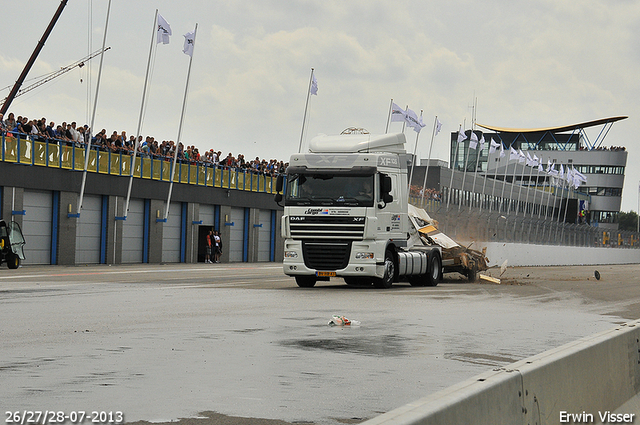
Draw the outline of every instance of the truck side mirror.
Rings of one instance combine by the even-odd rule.
[[[283,198],[282,192],[283,186],[283,175],[278,175],[276,181],[276,193],[274,196],[274,201],[279,205]]]
[[[387,203],[393,202],[393,197],[390,193],[392,189],[392,181],[390,176],[383,174],[381,176],[381,197],[386,207]],[[379,207],[384,209],[384,206]]]

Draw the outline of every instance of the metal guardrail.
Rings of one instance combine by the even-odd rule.
[[[1,161],[11,163],[83,171],[86,152],[85,148],[70,146],[63,142],[32,141],[27,137],[13,137],[2,134]],[[231,168],[200,164],[186,164],[177,162],[173,182],[200,186],[268,193],[275,194],[275,177]],[[137,157],[134,165],[132,156],[128,154],[108,152],[90,149],[88,172],[121,176],[130,176],[132,167],[134,177],[169,182],[173,162],[165,159],[145,158]]]
[[[585,224],[575,224],[559,222],[548,217],[542,218],[504,213],[480,209],[475,209],[469,212],[468,208],[459,209],[457,205],[451,205],[448,210],[445,202],[431,199],[423,202],[421,198],[410,198],[409,202],[426,210],[432,218],[438,221],[439,229],[455,240],[466,241],[474,241],[515,243],[591,247],[607,247],[640,249],[640,233],[629,231],[615,231],[596,227]]]

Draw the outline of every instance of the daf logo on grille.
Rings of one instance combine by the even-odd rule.
[[[290,219],[290,221],[304,221],[305,217],[297,216],[291,216]]]

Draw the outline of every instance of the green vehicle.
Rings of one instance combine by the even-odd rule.
[[[0,265],[4,262],[6,262],[9,269],[16,269],[20,266],[20,262],[25,259],[23,248],[25,241],[20,227],[18,223],[12,221],[7,224],[4,220],[0,220]]]

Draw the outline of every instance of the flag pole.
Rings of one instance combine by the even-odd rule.
[[[418,131],[416,135],[416,138],[414,147],[413,158],[410,172],[408,186],[408,191],[410,195],[410,190],[415,163],[417,159],[416,157],[417,153],[417,148],[420,131]],[[423,114],[423,110],[421,110],[420,118],[422,118]]]
[[[139,146],[139,135],[141,135],[141,129],[144,107],[146,97],[152,54],[157,28],[157,23],[158,9],[156,9],[153,24],[152,34],[145,77],[145,81],[143,87],[142,99],[141,104],[139,117],[136,134],[135,135],[134,150],[130,167],[130,177],[128,185],[127,197],[126,198],[123,219],[126,220],[128,213],[133,180],[137,153]],[[124,144],[127,141],[123,141]]]
[[[175,170],[177,161],[178,148],[180,143],[182,129],[185,111],[191,70],[193,57],[193,52],[190,57],[187,76],[184,93],[183,102],[180,120],[174,155],[174,159],[172,167],[171,178],[165,213],[164,217],[165,223],[168,218],[173,185],[174,183]],[[195,39],[196,37],[198,24],[196,22],[194,33],[193,43],[195,47]]]
[[[462,126],[460,125],[456,140],[455,150],[453,153],[453,157],[450,164],[451,172],[451,176],[449,188],[448,192],[447,209],[447,211],[450,205],[450,204],[452,188],[455,166],[457,162],[457,153],[459,146],[459,142],[461,134],[461,128]],[[466,136],[465,134],[465,138],[466,140]]]
[[[425,195],[425,191],[426,187],[429,168],[430,161],[431,157],[433,143],[435,135],[438,119],[437,121],[437,116],[435,116],[434,124],[431,138],[429,150],[425,172],[424,180],[423,182],[422,205],[424,208]]]
[[[560,223],[561,215],[561,210],[562,204],[564,197],[564,179],[559,179],[561,178],[557,177],[558,182],[558,186],[560,190],[560,195],[561,193],[560,200],[558,210],[558,223]],[[562,164],[559,165],[562,167]],[[562,183],[562,187],[560,186]]]
[[[520,204],[521,194],[524,181],[524,176],[526,168],[526,158],[524,159],[525,163],[522,170],[521,177],[521,183],[519,187],[517,202],[516,209],[516,216],[518,215]],[[520,159],[519,158],[518,163],[520,163]]]
[[[85,159],[82,179],[77,211],[74,217],[79,218],[81,212],[85,188],[91,145],[91,134],[93,131],[99,90],[103,65],[103,61],[106,42],[107,33],[111,4],[111,0],[109,0],[108,5],[104,32],[103,37],[102,52],[100,55],[100,61],[96,87],[96,95],[95,95],[93,108],[89,131],[89,136],[87,141],[86,139],[85,155]]]
[[[475,192],[475,187],[477,175],[477,170],[480,158],[483,148],[483,144],[479,143],[476,150],[477,154],[475,167],[474,172],[474,176],[472,188],[472,192],[476,193]],[[472,206],[470,201],[469,212],[470,214],[471,212]],[[481,198],[484,194],[484,183],[483,186],[483,192],[479,195],[481,195]],[[480,202],[479,209],[480,211],[482,208],[482,202]],[[481,136],[481,141],[484,140],[484,135]]]
[[[511,206],[513,199],[513,190],[515,186],[517,171],[517,167],[519,163],[519,155],[517,160],[515,164],[514,165],[514,172],[510,190],[509,199],[509,215],[511,211]],[[513,149],[513,143],[512,141],[511,149]],[[510,150],[510,154],[511,156],[511,152]]]
[[[467,149],[467,153],[465,157],[463,158],[463,162],[464,166],[462,183],[461,188],[462,195],[459,200],[458,211],[460,211],[462,203],[464,196],[467,167],[468,158],[470,153],[472,137],[474,136],[473,129],[472,127],[469,140],[469,145]],[[477,150],[477,145],[476,148]]]
[[[541,217],[543,207],[544,197],[544,192],[545,194],[544,187],[545,179],[542,186],[541,195],[540,208],[538,214],[538,219],[542,218]],[[540,175],[540,168],[539,170],[540,164],[537,171],[536,184],[536,190],[538,190],[537,188]],[[542,156],[539,161],[541,165],[543,161],[543,160]]]
[[[309,85],[307,92],[304,115],[303,116],[303,120],[300,140],[298,153],[302,152],[301,151],[303,139],[305,125],[308,107],[310,96],[311,88],[313,77],[314,68],[311,68],[311,72],[310,76]]]
[[[495,188],[497,179],[497,175],[498,165],[494,168],[494,178],[492,190],[490,207],[489,210],[490,214],[492,211],[492,207],[494,202]],[[503,144],[501,140],[500,139],[501,152],[503,152]],[[498,153],[499,157],[497,158],[500,158],[500,153]],[[493,141],[493,136],[492,139]]]
[[[510,165],[511,160],[510,156],[506,164],[505,168],[504,177],[501,193],[501,199],[500,204],[499,213],[502,213],[503,207],[505,202],[504,201],[504,196],[506,187],[507,179],[506,180],[508,170],[508,166]]]
[[[392,111],[393,99],[394,98],[391,98],[388,115],[388,118],[385,130],[385,134],[389,133],[388,132],[391,116]]]
[[[531,194],[531,182],[532,180],[533,168],[538,165],[533,165],[535,162],[533,158],[531,158],[532,164],[530,170],[527,188],[527,192],[525,204],[526,205],[527,205]],[[532,207],[531,216],[533,219],[534,209],[533,205],[535,205],[535,192],[534,195],[534,199],[532,203]],[[523,213],[526,217],[526,206]],[[536,156],[534,153],[534,157]]]
[[[487,159],[487,169],[484,178],[482,190],[482,194],[484,197],[485,186],[486,188],[486,182],[488,178],[489,169],[490,161],[491,149],[491,145],[492,139],[490,139],[489,144],[489,149]],[[481,205],[482,207],[482,202]]]

